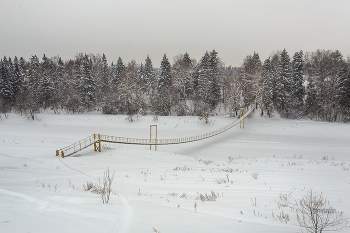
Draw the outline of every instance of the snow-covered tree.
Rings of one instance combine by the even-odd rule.
[[[3,98],[5,102],[5,104],[7,111],[10,111],[11,105],[11,101],[12,101],[15,94],[13,87],[12,67],[12,63],[10,57],[9,60],[5,57],[4,57],[1,63],[0,71],[1,79],[1,89],[0,91]]]
[[[301,52],[296,52],[293,57],[292,66],[292,87],[291,92],[292,108],[293,108],[300,113],[300,111],[304,109],[303,108],[304,102],[303,104],[305,94],[304,79],[303,74],[304,76],[304,68],[303,51],[299,51]]]
[[[171,112],[171,100],[172,96],[171,85],[171,66],[169,61],[166,55],[164,54],[160,67],[160,73],[158,79],[158,84],[155,95],[152,98],[152,106],[153,112],[157,115],[169,115]]]
[[[291,97],[290,92],[291,94],[292,86],[292,72],[290,58],[288,53],[285,48],[281,53],[280,55],[279,66],[279,72],[276,84],[276,92],[275,101],[276,107],[279,112],[282,116],[289,117],[291,105],[290,106]]]
[[[109,69],[107,60],[105,54],[103,54],[102,57],[102,61],[100,73],[101,85],[101,91],[100,95],[102,95],[108,91],[110,84],[110,71]],[[118,60],[119,62],[119,59]]]
[[[142,77],[143,79],[142,81],[145,87],[145,92],[146,90],[149,94],[150,92],[150,91],[153,87],[155,83],[155,73],[154,71],[152,62],[149,56],[147,56],[147,57],[145,60],[145,64],[143,69],[143,73],[144,72]]]
[[[41,96],[40,89],[40,65],[38,57],[35,55],[30,58],[30,59],[27,76],[28,81],[27,85],[28,89],[28,94],[26,100],[26,107],[29,111],[30,116],[34,121],[35,117],[35,114],[39,111],[40,105],[40,94]]]
[[[218,54],[214,49],[210,54],[210,58],[209,62],[210,66],[210,92],[209,99],[212,110],[216,108],[221,98],[221,90],[219,85],[219,81],[220,69],[221,62],[218,56],[217,57]]]
[[[187,100],[192,99],[194,93],[193,80],[193,75],[195,64],[195,60],[191,59],[189,54],[187,53],[178,55],[174,59],[174,63],[172,68],[173,86],[172,84],[173,91],[172,106],[175,110],[178,115],[188,115],[192,112],[189,105],[188,106]]]
[[[115,67],[115,71],[113,83],[114,86],[118,85],[118,83],[122,78],[123,80],[123,75],[124,75],[123,73],[125,69],[125,66],[121,58],[119,56],[117,63]]]
[[[165,89],[169,89],[169,88],[171,84],[171,65],[165,53],[161,62],[160,69],[160,74],[158,80],[158,89],[160,90]]]
[[[127,114],[130,121],[133,121],[133,116],[138,113],[142,111],[145,107],[144,95],[141,90],[141,88],[137,81],[138,72],[139,68],[135,60],[130,61],[125,68],[125,74],[122,80],[120,80],[120,85],[118,89],[118,110],[120,113]]]
[[[220,88],[218,84],[218,80],[219,66],[220,62],[217,56],[217,52],[214,49],[210,54],[206,52],[200,61],[197,67],[198,76],[197,81],[198,79],[197,96],[197,107],[199,115],[207,121],[210,115],[212,115],[212,111],[216,108],[220,100],[221,95]]]
[[[92,66],[91,61],[87,55],[85,55],[80,65],[80,72],[79,83],[80,97],[82,104],[85,108],[86,110],[90,111],[94,109],[96,103],[95,94],[95,89],[96,89],[95,85],[95,81],[92,75],[91,68]]]
[[[271,62],[269,58],[264,61],[264,62],[262,70],[262,86],[263,84],[262,91],[262,102],[261,115],[263,115],[263,110],[266,110],[268,116],[271,117],[273,116],[274,107],[273,104],[273,94],[274,80]]]
[[[52,105],[53,97],[56,91],[55,89],[56,85],[54,84],[52,80],[53,70],[53,66],[52,61],[44,55],[42,59],[43,61],[41,65],[41,81],[40,79],[41,84],[40,88],[41,92],[41,96],[40,101],[44,109]]]
[[[317,102],[316,93],[313,78],[309,78],[308,84],[306,88],[306,92],[305,109],[305,113],[309,115],[312,118],[317,115],[317,111],[319,110]]]
[[[249,55],[245,58],[242,67],[242,71],[239,78],[240,82],[240,86],[242,90],[243,99],[244,103],[243,102],[244,107],[246,107],[257,102],[261,102],[262,87],[261,80],[261,72],[262,68],[261,61],[259,55],[259,54],[254,52],[253,56]]]
[[[344,118],[342,120],[346,122],[350,121],[350,69],[346,68],[344,68],[338,73],[337,78],[337,97],[339,106],[339,110],[338,111],[342,114],[343,114],[342,118]]]

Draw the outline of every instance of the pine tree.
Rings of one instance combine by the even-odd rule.
[[[317,106],[318,106],[317,102],[316,93],[314,82],[312,78],[309,78],[309,82],[306,88],[306,92],[305,109],[305,113],[311,117],[312,118],[318,114],[318,110]]]
[[[14,67],[13,80],[13,84],[14,94],[16,97],[19,92],[23,82],[23,74],[21,74],[20,66],[18,58],[15,55],[14,62]]]
[[[39,111],[40,105],[40,65],[38,57],[35,55],[30,58],[30,59],[28,71],[27,76],[28,81],[27,85],[28,89],[28,94],[26,100],[26,108],[29,109],[29,113],[32,119],[34,120],[35,118],[35,114]]]
[[[293,57],[292,66],[292,72],[293,70],[292,79],[292,88],[291,93],[292,107],[296,110],[300,112],[303,108],[303,100],[305,95],[304,78],[303,79],[304,71],[303,51],[299,51],[301,52],[296,52]]]
[[[169,61],[165,53],[161,62],[160,69],[160,73],[158,81],[158,89],[160,90],[164,89],[168,89],[170,87],[171,83],[171,66]]]
[[[0,72],[1,78],[1,93],[3,98],[5,102],[5,111],[10,111],[11,103],[12,98],[13,100],[14,94],[13,85],[13,81],[11,69],[12,69],[12,64],[11,59],[7,60],[7,59],[8,58],[4,57],[1,63]]]
[[[132,60],[132,61],[128,63],[125,69],[125,74],[123,80],[121,80],[118,90],[118,111],[124,114],[127,114],[129,121],[133,121],[133,115],[137,114],[143,107],[143,99],[142,94],[139,89],[139,86],[137,82],[137,74],[139,68],[136,61]]]
[[[123,73],[125,69],[125,65],[124,65],[122,60],[119,56],[115,69],[115,73],[113,83],[115,86],[118,85],[118,82],[123,79]]]
[[[80,78],[79,82],[80,96],[83,106],[89,111],[93,110],[95,106],[96,101],[95,96],[95,89],[96,89],[95,85],[95,81],[92,75],[91,67],[92,65],[92,61],[87,57],[89,56],[85,55],[80,66]]]
[[[165,54],[164,54],[160,67],[160,74],[158,80],[157,94],[153,97],[152,105],[153,111],[156,115],[169,115],[171,112],[171,92],[170,88],[171,84],[171,66],[169,61]]]
[[[15,68],[11,58],[9,56],[8,61],[8,66],[7,64],[9,75],[9,82],[11,93],[10,102],[11,108],[15,99],[16,90],[15,83],[16,83],[15,76]]]
[[[190,55],[186,52],[181,60],[181,79],[184,87],[183,96],[185,100],[188,95],[192,94],[193,90],[193,81],[191,76],[193,67],[193,63],[194,63],[190,57]]]
[[[254,52],[253,56],[249,55],[245,58],[242,68],[242,72],[239,79],[243,97],[243,106],[247,107],[248,106],[256,102],[260,102],[261,100],[262,89],[261,76],[261,72],[262,68],[261,61],[259,57],[259,54]]]
[[[212,110],[216,108],[221,98],[221,91],[218,80],[219,78],[220,60],[217,55],[218,54],[214,49],[210,54],[210,58],[209,62],[210,66],[210,96],[209,94],[210,99],[209,99],[211,107]]]
[[[22,56],[19,60],[18,63],[18,72],[19,78],[17,79],[18,83],[17,83],[19,88],[18,92],[16,95],[16,109],[21,115],[25,112],[26,108],[26,97],[28,90],[27,80],[26,75],[27,77],[26,70],[26,63]],[[15,65],[16,67],[16,62]]]
[[[198,115],[199,115],[201,119],[205,119],[206,122],[208,122],[209,118],[212,114],[211,97],[210,98],[212,87],[211,73],[212,74],[210,59],[211,59],[210,55],[207,51],[200,61],[197,70],[198,68],[198,82],[197,103]]]
[[[269,58],[264,61],[264,62],[262,70],[262,76],[263,84],[262,91],[263,89],[262,98],[262,106],[263,106],[262,110],[261,115],[263,115],[263,110],[264,108],[267,112],[267,116],[272,117],[274,108],[273,107],[273,89],[274,85],[273,78],[273,74],[271,62]]]
[[[67,72],[66,74],[65,66],[60,56],[58,59],[56,73],[56,78],[55,87],[59,90],[61,91],[65,86],[65,82],[67,77]]]
[[[41,101],[43,105],[44,110],[45,109],[50,106],[51,106],[52,102],[52,96],[54,95],[55,91],[55,84],[51,81],[52,77],[52,71],[53,73],[52,67],[52,63],[50,59],[45,56],[45,54],[44,54],[42,59],[43,61],[41,65],[41,72],[42,76],[41,83]]]
[[[149,93],[151,89],[154,84],[155,80],[155,73],[153,67],[152,62],[149,56],[148,55],[145,61],[144,72],[143,76],[143,80],[142,80],[145,86],[145,91],[147,91]]]
[[[343,114],[343,121],[346,122],[350,121],[350,69],[346,67],[339,72],[337,76],[337,98],[340,109],[337,110]]]
[[[109,87],[110,81],[109,79],[110,75],[108,64],[105,54],[103,54],[102,57],[101,71],[100,72],[102,87],[102,91],[101,95],[103,95],[103,93],[107,92]]]
[[[292,87],[291,83],[292,75],[291,67],[290,58],[285,48],[281,53],[280,55],[279,68],[279,75],[277,80],[276,89],[276,99],[277,111],[284,116],[289,117],[290,112],[290,95]]]
[[[144,68],[143,64],[141,63],[137,72],[137,82],[141,84],[143,82]]]

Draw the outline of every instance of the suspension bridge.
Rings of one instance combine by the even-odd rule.
[[[226,131],[238,124],[244,128],[244,119],[255,109],[252,106],[246,113],[244,107],[240,111],[240,118],[233,122],[225,126],[213,131],[206,133],[189,137],[176,138],[172,139],[157,139],[157,133],[155,139],[152,139],[151,130],[150,131],[150,138],[148,139],[129,138],[123,137],[111,136],[100,134],[94,134],[77,142],[73,144],[56,151],[56,156],[60,155],[64,158],[80,151],[90,146],[94,145],[94,151],[101,152],[101,142],[112,143],[130,144],[139,145],[149,145],[151,150],[151,146],[155,146],[155,150],[157,147],[157,145],[166,145],[186,143],[202,140],[213,137]]]

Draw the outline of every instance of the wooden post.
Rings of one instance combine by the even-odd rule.
[[[94,151],[97,151],[96,138],[96,134],[94,134]]]
[[[244,116],[245,112],[245,108],[240,108],[240,118]],[[240,122],[240,128],[242,128],[242,121],[243,123],[243,130],[244,128],[244,120],[243,118]]]
[[[65,152],[61,151],[61,155],[63,159],[65,156],[64,157],[64,153]]]
[[[59,154],[59,150],[56,150],[56,156],[60,155]]]
[[[151,149],[152,132],[152,127],[155,127],[156,128],[155,143],[155,151],[157,151],[157,125],[150,125],[150,151]]]
[[[157,151],[157,124],[156,126],[156,138],[155,147],[155,151]]]
[[[245,112],[245,108],[243,108],[243,113],[242,118],[244,116]],[[244,117],[243,119],[243,130],[244,128]]]
[[[99,152],[101,152],[101,141],[100,134],[98,134],[98,136],[99,142],[98,140],[99,146]]]

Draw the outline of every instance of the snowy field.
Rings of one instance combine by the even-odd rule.
[[[154,123],[152,116],[143,116],[134,122],[127,121],[125,116],[118,115],[114,116],[99,113],[75,115],[45,113],[37,115],[37,120],[31,121],[22,116],[10,114],[7,119],[2,114],[0,124],[0,233],[27,232],[94,232],[159,232],[164,233],[177,232],[265,232],[292,233],[300,230],[293,205],[310,188],[317,192],[323,192],[335,209],[350,215],[350,124],[318,122],[305,120],[270,119],[258,117],[257,113],[245,121],[245,129],[240,129],[239,125],[220,135],[202,141],[170,146],[158,146],[158,151],[150,151],[148,146],[136,146],[117,144],[103,144],[101,153],[93,151],[93,146],[67,158],[55,157],[55,151],[95,133],[116,136],[140,138],[149,138],[149,125],[158,124],[158,138],[172,138],[190,136],[212,131],[236,119],[223,116],[212,117],[209,124],[199,121],[197,117],[161,117]],[[112,186],[114,192],[109,204],[103,204],[99,195],[83,189],[87,182],[97,183],[108,167],[116,173]],[[200,195],[212,197],[215,201],[202,201]],[[349,224],[342,232],[350,232]],[[280,195],[287,197],[283,204]]]

